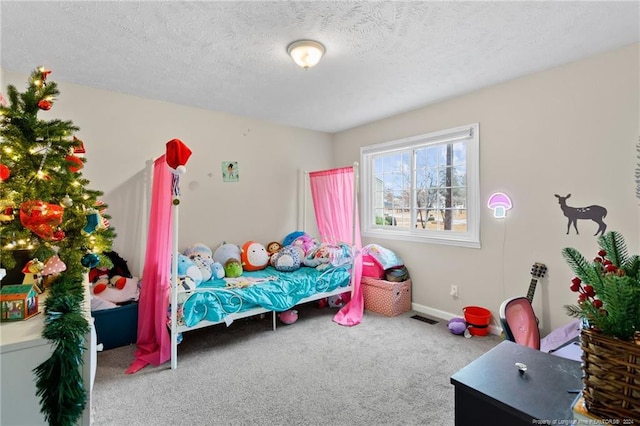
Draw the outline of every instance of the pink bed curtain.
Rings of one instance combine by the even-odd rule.
[[[128,374],[135,373],[149,364],[156,366],[160,365],[169,360],[171,356],[171,346],[170,337],[167,326],[167,316],[170,292],[172,236],[172,174],[167,166],[164,154],[155,161],[153,169],[153,186],[149,227],[138,311],[137,347],[135,354],[136,358],[125,372]]]
[[[353,167],[341,168],[310,173],[311,191],[318,230],[322,241],[330,243],[342,242],[353,244],[359,252],[361,248],[361,240],[359,222],[356,218],[354,225],[354,185],[355,173]],[[364,308],[364,302],[360,284],[362,269],[362,261],[360,256],[356,256],[354,267],[355,272],[352,276],[354,289],[351,300],[334,316],[334,321],[341,325],[352,326],[359,324],[362,320]],[[355,218],[359,217],[356,207]],[[354,233],[353,225],[355,228],[355,240],[353,239]]]

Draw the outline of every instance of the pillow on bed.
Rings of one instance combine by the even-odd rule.
[[[294,271],[300,268],[301,264],[301,259],[299,251],[296,247],[290,246],[286,246],[281,249],[277,252],[271,256],[270,263],[276,270],[284,272],[289,272]]]

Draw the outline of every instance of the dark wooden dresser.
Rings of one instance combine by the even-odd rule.
[[[560,420],[568,421],[574,419],[571,405],[577,395],[576,391],[582,388],[581,363],[542,352],[508,341],[503,341],[494,348],[454,374],[450,380],[455,388],[455,426],[476,425],[505,425],[562,424]],[[527,371],[521,375],[515,363],[526,363]]]

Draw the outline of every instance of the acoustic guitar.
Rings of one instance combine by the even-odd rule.
[[[532,265],[530,276],[531,274],[531,279],[528,291],[526,297],[532,305],[538,280],[544,277],[546,273],[547,269],[546,265],[541,263],[537,262]]]

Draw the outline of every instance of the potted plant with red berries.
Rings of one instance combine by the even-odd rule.
[[[583,351],[583,395],[588,412],[608,419],[615,418],[625,422],[630,419],[640,422],[640,256],[629,254],[624,238],[620,233],[613,231],[599,237],[598,242],[600,249],[594,259],[588,260],[574,248],[562,249],[563,256],[575,274],[570,287],[578,296],[577,304],[564,306],[570,316],[583,319],[585,326],[581,333],[581,343]]]

